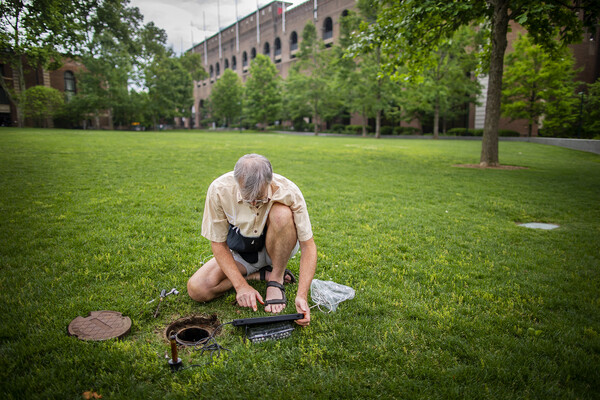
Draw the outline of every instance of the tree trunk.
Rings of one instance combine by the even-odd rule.
[[[18,106],[17,101],[13,95],[12,96],[12,91],[14,88],[14,83],[12,88],[9,88],[9,87],[3,76],[0,76],[0,85],[6,94],[10,103],[14,104],[18,112],[19,109],[17,108]],[[11,121],[11,126],[12,124],[12,119]]]
[[[110,130],[114,130],[113,115],[112,109],[110,108],[107,110],[108,114],[108,125]]]
[[[436,96],[435,100],[434,111],[434,118],[433,137],[435,139],[439,139],[439,100]]]
[[[375,138],[380,138],[381,136],[380,130],[381,126],[382,104],[382,79],[378,73],[377,84],[377,94],[376,98],[377,102],[376,122],[375,133]],[[381,49],[379,45],[376,50],[376,57],[378,69],[381,70],[381,65],[380,61],[381,53]]]
[[[488,93],[486,103],[486,110],[485,121],[480,162],[481,166],[499,166],[498,147],[498,133],[499,121],[501,113],[501,100],[502,80],[504,61],[504,56],[507,45],[507,33],[509,20],[508,13],[508,8],[509,0],[492,0],[491,3],[494,8],[492,20],[492,39],[489,80]]]
[[[315,111],[313,114],[313,121],[314,131],[314,135],[317,136],[319,132],[317,118],[317,114]]]
[[[366,126],[368,122],[368,119],[366,113],[365,107],[363,107],[362,120],[362,136],[366,138],[367,134]]]
[[[19,88],[19,92],[17,96],[17,101],[14,103],[16,108],[18,125],[19,129],[24,127],[24,111],[22,106],[26,88],[23,67],[22,58],[18,57],[17,65],[18,77],[19,82],[18,83]]]

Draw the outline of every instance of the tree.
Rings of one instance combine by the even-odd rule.
[[[309,104],[304,97],[306,81],[306,76],[301,73],[295,68],[291,68],[284,83],[283,110],[284,114],[284,118],[290,119],[293,123],[295,130],[305,130],[305,126],[304,120],[310,118],[313,114]]]
[[[335,84],[333,64],[334,60],[334,53],[330,50],[326,49],[323,41],[318,38],[315,26],[312,22],[308,22],[304,27],[299,51],[297,55],[298,60],[293,67],[286,83],[287,93],[290,97],[288,105],[291,109],[292,116],[299,117],[299,112],[306,113],[312,118],[315,136],[319,131],[319,123],[337,114],[341,106]]]
[[[135,74],[135,67],[144,50],[143,33],[146,28],[142,25],[143,17],[137,8],[128,6],[129,0],[104,0],[99,4],[94,13],[87,16],[87,24],[90,28],[85,37],[85,45],[81,55],[82,60],[86,68],[79,76],[81,96],[86,96],[86,101],[82,102],[91,108],[87,111],[95,116],[97,126],[99,113],[107,113],[109,126],[113,128],[115,123],[122,125],[130,123],[127,116],[130,110],[129,85]]]
[[[25,90],[22,101],[22,105],[26,117],[32,118],[38,127],[48,127],[47,121],[57,115],[64,103],[64,99],[62,94],[56,89],[44,86],[34,86]]]
[[[277,69],[271,60],[266,55],[258,54],[252,62],[249,70],[250,74],[246,82],[244,102],[246,119],[255,124],[261,124],[264,129],[269,124],[278,119],[281,112],[282,102],[282,98],[280,90],[280,79],[277,72]]]
[[[85,0],[74,1],[70,0],[5,0],[0,3],[0,48],[3,52],[0,56],[0,62],[9,65],[16,73],[17,82],[10,84],[2,75],[0,82],[10,101],[16,106],[18,126],[22,127],[24,122],[23,103],[23,95],[25,91],[25,73],[28,66],[32,68],[59,68],[62,55],[74,53],[80,48],[84,33],[87,29],[86,16],[93,11],[97,2]]]
[[[356,61],[355,70],[348,76],[349,80],[345,82],[350,91],[359,90],[351,103],[351,110],[363,114],[363,136],[366,136],[366,129],[367,117],[375,117],[375,138],[381,138],[381,122],[384,112],[392,107],[396,98],[395,94],[400,88],[391,81],[389,75],[384,74],[383,67],[384,63],[382,59],[382,41],[380,37],[369,35],[363,41],[363,45],[358,52],[348,52]],[[377,0],[359,0],[357,5],[360,12],[361,20],[358,24],[351,14],[343,21],[342,28],[347,31],[361,27],[366,30],[368,26],[376,21],[382,6],[381,2]],[[354,81],[358,87],[352,88]]]
[[[381,120],[384,112],[389,110],[398,98],[396,94],[401,87],[391,82],[389,78],[383,75],[378,75],[381,71],[379,62],[380,58],[380,54],[376,49],[375,54],[364,54],[356,61],[349,71],[344,72],[338,79],[340,89],[339,93],[343,93],[346,99],[346,103],[350,111],[359,113],[362,117],[363,124],[362,135],[366,137],[368,121],[369,118],[375,118],[375,137],[380,139],[380,135]]]
[[[456,2],[440,2],[436,0],[406,0],[402,1],[386,0],[386,5],[379,15],[375,24],[365,31],[357,47],[365,46],[371,35],[376,35],[382,42],[383,55],[388,67],[388,73],[394,74],[397,66],[406,64],[413,70],[422,69],[424,56],[437,47],[442,40],[449,37],[461,26],[477,23],[489,24],[491,28],[489,39],[490,47],[486,63],[489,71],[489,80],[485,122],[480,161],[481,166],[493,166],[499,164],[498,149],[498,128],[501,110],[501,96],[504,56],[507,45],[507,34],[510,21],[515,21],[527,29],[534,42],[547,49],[556,50],[561,43],[573,43],[581,40],[583,26],[591,27],[596,23],[600,10],[600,3],[596,0],[583,0],[576,2],[553,0],[534,2],[526,0],[471,0]]]
[[[595,137],[600,138],[600,80],[598,80],[594,83],[587,86],[588,92],[586,97],[584,92],[579,93],[581,97],[580,114],[581,121],[579,123],[578,131],[583,129],[583,132],[578,134],[578,137],[582,135],[590,138]]]
[[[576,72],[574,68],[574,60],[567,48],[562,48],[559,54],[552,56],[538,45],[533,44],[529,36],[520,35],[515,44],[515,50],[507,56],[507,62],[503,84],[502,99],[502,111],[504,115],[512,119],[528,119],[528,136],[531,136],[533,125],[538,126],[541,122],[540,118],[546,115],[544,123],[545,130],[555,131],[562,126],[572,127],[576,115],[575,108],[578,102],[574,96],[577,83],[574,80]]]
[[[238,119],[242,114],[243,86],[238,75],[230,69],[226,69],[220,79],[215,83],[210,96],[210,101],[214,117],[225,122],[228,128],[232,122]]]
[[[145,81],[148,89],[148,110],[155,129],[157,129],[159,121],[164,120],[169,120],[175,117],[189,117],[193,103],[193,82],[192,75],[182,62],[182,58],[172,57],[163,57],[154,61],[151,66],[146,69]]]
[[[353,42],[352,34],[359,29],[362,20],[358,14],[353,11],[349,11],[347,15],[340,19],[340,35],[339,44],[334,47],[334,50],[341,52],[341,56],[336,58],[336,89],[344,100],[344,105],[351,112],[359,113],[362,117],[362,134],[364,138],[367,134],[368,118],[374,115],[375,92],[373,89],[373,81],[369,78],[374,75],[369,71],[370,64],[364,62],[359,68],[359,62],[355,55],[347,53]]]
[[[480,84],[471,77],[477,66],[477,52],[480,46],[477,42],[477,32],[470,27],[464,27],[457,30],[452,38],[445,40],[434,50],[429,55],[429,60],[417,82],[407,83],[407,91],[403,93],[405,98],[411,97],[407,102],[408,114],[431,115],[433,120],[433,138],[438,140],[440,121],[443,117],[444,120],[457,116],[465,104],[476,101],[476,97],[480,92]]]

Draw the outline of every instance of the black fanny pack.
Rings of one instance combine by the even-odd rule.
[[[239,228],[230,224],[227,239],[227,244],[230,249],[236,251],[247,263],[256,263],[258,260],[258,252],[262,250],[265,246],[266,230],[259,237],[251,238],[246,237],[241,234]]]

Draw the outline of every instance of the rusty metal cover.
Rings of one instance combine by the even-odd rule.
[[[81,340],[89,340],[100,341],[115,338],[122,338],[130,331],[132,323],[130,318],[122,315],[120,312],[105,310],[100,311],[91,311],[86,318],[79,316],[72,321],[68,327],[68,335],[75,336]]]

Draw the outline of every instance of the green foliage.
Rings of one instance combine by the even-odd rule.
[[[532,126],[539,126],[544,115],[544,131],[553,134],[572,129],[577,115],[575,111],[578,100],[575,96],[575,89],[578,83],[574,81],[576,72],[572,55],[567,48],[563,48],[560,54],[553,56],[538,45],[533,44],[529,36],[520,35],[514,44],[515,50],[507,56],[507,63],[504,74],[502,98],[502,110],[504,115],[514,120],[519,119],[526,119],[528,123],[528,136],[532,136]]]
[[[461,27],[481,23],[489,27],[495,23],[507,23],[511,19],[526,28],[535,43],[547,49],[560,51],[561,43],[574,43],[580,41],[584,27],[595,26],[600,10],[600,4],[592,0],[580,1],[574,7],[559,0],[546,1],[542,3],[523,0],[505,0],[491,3],[481,0],[473,0],[441,4],[435,0],[411,0],[399,2],[387,0],[375,24],[364,28],[365,35],[360,36],[354,47],[358,50],[367,44],[369,35],[374,35],[384,44],[386,59],[391,72],[399,65],[409,65],[413,71],[421,70],[429,63],[427,55],[445,40],[450,38]],[[504,9],[493,15],[494,6]],[[504,21],[496,20],[502,17],[508,18]]]
[[[330,131],[337,133],[343,133],[345,130],[346,126],[343,124],[333,124],[331,127]]]
[[[391,81],[389,75],[385,74],[384,67],[385,63],[382,59],[382,42],[377,36],[370,36],[363,42],[364,46],[357,51],[353,44],[356,39],[355,32],[359,31],[359,28],[368,29],[368,24],[374,22],[379,14],[381,5],[379,1],[371,0],[360,0],[357,5],[360,11],[358,15],[351,13],[342,21],[342,38],[349,38],[340,42],[344,57],[348,61],[339,63],[338,70],[339,91],[347,101],[347,106],[350,111],[359,113],[362,117],[365,125],[361,131],[366,134],[368,118],[376,118],[375,137],[381,137],[380,126],[384,112],[391,119],[397,119],[397,115],[402,113],[401,106],[401,89],[398,85]]]
[[[382,135],[392,135],[394,131],[394,127],[392,126],[382,126],[380,129],[381,136]]]
[[[337,114],[341,107],[341,102],[336,89],[334,75],[334,54],[330,51],[326,50],[323,41],[317,37],[316,28],[312,22],[308,22],[304,27],[300,44],[300,49],[297,55],[298,60],[291,69],[285,83],[285,103],[286,113],[292,119],[311,117],[315,135],[319,130],[319,124]]]
[[[22,107],[22,96],[17,93],[25,93],[25,74],[28,66],[35,68],[42,66],[53,70],[60,66],[60,61],[65,54],[70,54],[80,49],[83,37],[87,29],[85,16],[96,7],[96,2],[86,1],[54,0],[8,0],[0,2],[0,47],[2,51],[0,55],[0,63],[10,65],[17,77],[16,83],[4,76],[0,76],[0,84],[16,107],[17,113],[18,126],[23,127],[24,115]]]
[[[180,61],[185,70],[190,74],[191,78],[195,81],[199,81],[205,79],[208,75],[204,69],[202,65],[201,56],[199,53],[191,52],[186,52],[180,57]]]
[[[0,391],[5,399],[81,399],[84,392],[93,391],[108,399],[270,398],[367,399],[376,397],[406,399],[572,399],[595,399],[599,393],[600,333],[598,256],[600,208],[600,165],[598,155],[532,143],[500,142],[505,163],[530,168],[510,171],[456,168],[451,165],[477,162],[480,149],[477,141],[384,140],[222,132],[111,132],[17,129],[1,128],[0,133],[0,352]],[[267,155],[276,170],[300,186],[308,205],[319,256],[315,278],[344,284],[356,289],[356,296],[328,315],[313,307],[310,327],[296,328],[289,339],[253,345],[243,343],[243,331],[226,324],[215,339],[230,350],[210,364],[212,355],[188,348],[178,349],[186,370],[171,374],[165,356],[170,347],[163,334],[168,323],[189,315],[216,315],[220,322],[266,314],[232,306],[233,291],[209,303],[195,303],[186,294],[186,280],[211,256],[210,243],[199,236],[205,192],[212,179],[231,169],[239,156],[252,151]],[[133,320],[132,331],[120,341],[84,342],[68,336],[65,329],[73,318],[104,309],[119,311]],[[550,231],[530,230],[514,223],[532,221],[557,223],[561,228]],[[182,293],[164,300],[158,318],[152,318],[160,291],[174,287]],[[287,312],[292,312],[297,285],[287,285]],[[295,274],[300,270],[298,256],[287,265]],[[265,282],[251,282],[263,294]]]
[[[583,107],[581,107],[582,129],[582,135],[589,138],[600,135],[600,80],[597,80],[594,84],[589,84],[587,94],[583,94],[583,99],[581,99]]]
[[[251,63],[249,72],[250,74],[246,82],[245,88],[244,105],[245,109],[244,113],[246,119],[254,125],[259,124],[263,130],[274,121],[280,118],[282,104],[281,85],[277,69],[269,57],[259,54]]]
[[[486,110],[486,124],[480,162],[485,165],[495,165],[499,164],[497,132],[501,111],[502,74],[509,22],[513,20],[521,24],[532,36],[535,43],[553,51],[559,49],[562,43],[571,43],[581,40],[583,26],[594,27],[600,12],[600,2],[593,0],[584,0],[573,4],[559,0],[536,2],[521,0],[502,0],[494,1],[474,0],[455,2],[440,2],[436,0],[409,0],[401,2],[386,0],[375,23],[363,26],[362,32],[350,51],[356,53],[369,48],[374,40],[380,43],[386,72],[401,80],[416,75],[431,65],[430,53],[438,48],[443,41],[450,38],[459,27],[481,24],[491,28],[487,41],[490,45],[485,70],[489,71],[489,83]]]
[[[213,86],[210,97],[210,101],[213,117],[225,122],[225,125],[229,127],[234,121],[238,121],[242,114],[243,110],[243,99],[244,89],[241,80],[237,74],[230,69],[226,69],[222,75]]]
[[[461,27],[454,33],[452,37],[441,42],[439,46],[429,54],[430,59],[423,70],[422,79],[407,81],[406,88],[401,94],[406,114],[421,119],[431,118],[434,122],[434,138],[439,134],[439,123],[440,119],[450,120],[464,113],[465,104],[476,102],[476,98],[480,92],[479,82],[473,78],[477,65],[478,53],[481,47],[481,37],[482,29],[478,31],[472,27]]]
[[[363,125],[347,125],[346,128],[346,132],[350,134],[361,134],[361,133],[363,130]]]
[[[394,134],[399,135],[417,135],[421,134],[421,132],[418,128],[412,127],[395,127],[394,132]]]
[[[38,127],[47,127],[47,119],[51,119],[58,114],[64,103],[63,95],[56,89],[44,86],[34,86],[27,89],[24,93],[22,105],[25,112],[25,116],[33,119]]]
[[[454,136],[482,136],[484,131],[483,129],[477,129],[457,128],[453,128],[448,130],[447,135]],[[499,129],[499,137],[518,137],[520,136],[519,132],[513,130]]]
[[[98,115],[103,114],[108,114],[109,124],[111,128],[116,125],[128,125],[131,121],[129,117],[133,111],[131,107],[133,103],[129,97],[129,82],[139,80],[137,65],[138,57],[143,57],[148,43],[144,42],[153,28],[153,23],[146,32],[142,26],[143,17],[137,8],[128,7],[126,1],[118,0],[107,0],[99,3],[97,9],[87,17],[87,23],[90,28],[86,38],[81,56],[85,69],[78,74],[78,95],[86,99],[78,102],[81,107],[88,106],[87,113],[94,116],[94,125],[98,125]],[[154,29],[153,34],[159,32]]]
[[[483,129],[477,129],[457,128],[452,128],[447,131],[447,134],[453,136],[482,136],[483,134]]]
[[[79,104],[95,117],[108,111],[109,123],[124,126],[143,120],[147,123],[156,125],[159,120],[169,120],[176,116],[190,116],[191,106],[192,79],[202,79],[204,72],[197,54],[186,54],[179,58],[174,57],[173,52],[165,48],[167,37],[165,31],[155,26],[153,22],[144,25],[142,16],[137,8],[128,6],[129,2],[121,0],[107,0],[100,3],[95,12],[86,17],[91,30],[86,37],[85,50],[81,55],[86,69],[79,77],[80,99]],[[132,82],[147,92],[147,94],[130,92],[129,87]],[[170,88],[165,79],[172,79],[174,84]]]
[[[175,117],[189,117],[193,103],[193,84],[192,75],[185,65],[181,62],[181,58],[171,57],[164,57],[156,60],[146,70],[146,84],[148,88],[148,110],[155,129],[160,121],[166,122]]]

